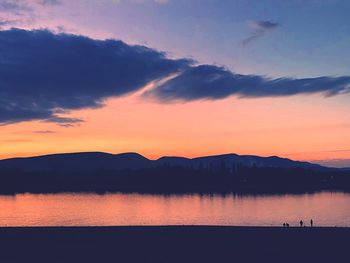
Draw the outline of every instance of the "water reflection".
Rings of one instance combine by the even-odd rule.
[[[338,193],[324,192],[320,193],[297,195],[251,196],[237,195],[201,195],[197,194],[181,195],[164,195],[114,194],[99,195],[95,194],[23,194],[12,196],[0,196],[0,226],[92,226],[123,225],[254,225],[269,226],[273,225],[280,226],[284,222],[288,222],[295,227],[301,219],[308,223],[312,217],[316,226],[350,226],[350,195],[345,193]]]

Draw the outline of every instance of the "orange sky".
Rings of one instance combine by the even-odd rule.
[[[93,151],[101,151],[115,153],[132,151],[140,153],[151,159],[164,155],[177,155],[191,157],[206,155],[227,153],[250,154],[266,156],[271,155],[277,155],[302,160],[345,159],[350,158],[350,151],[344,151],[350,149],[350,118],[347,114],[347,108],[346,96],[326,98],[320,95],[298,96],[284,98],[240,99],[232,97],[224,100],[166,104],[161,104],[141,98],[140,93],[120,98],[109,99],[106,103],[106,107],[100,109],[75,111],[71,113],[72,117],[84,118],[85,122],[77,126],[66,128],[55,124],[36,121],[1,126],[0,133],[0,158],[5,158],[17,156],[28,156],[62,152]],[[37,131],[52,131],[52,133],[37,133]]]
[[[288,5],[275,3],[268,8],[243,1],[224,1],[218,5],[210,0],[206,5],[186,0],[184,6],[181,1],[166,1],[160,5],[153,1],[104,1],[96,2],[59,0],[55,5],[40,5],[38,1],[17,1],[19,10],[0,10],[0,14],[10,23],[7,27],[15,26],[23,29],[47,28],[56,32],[66,32],[85,35],[98,39],[113,38],[136,44],[142,44],[161,50],[169,51],[167,55],[175,58],[192,57],[200,63],[224,65],[234,72],[274,77],[311,77],[348,75],[348,40],[346,35],[348,14],[340,3],[319,4],[315,1],[299,3],[293,8]],[[349,93],[327,98],[321,95],[303,95],[277,98],[241,99],[233,97],[215,101],[199,101],[184,103],[159,103],[141,98],[139,93],[119,98],[109,98],[104,108],[79,110],[70,113],[69,117],[83,118],[85,122],[69,128],[46,122],[34,121],[0,126],[0,159],[19,156],[29,156],[63,152],[98,151],[116,153],[133,151],[153,159],[165,155],[177,155],[191,157],[226,153],[251,154],[265,156],[275,155],[300,160],[350,159],[350,130]],[[254,20],[258,12],[269,26],[254,38]],[[258,40],[246,47],[242,47],[242,41],[248,37]],[[229,24],[227,17],[235,18]],[[304,22],[300,12],[304,12]],[[279,21],[282,13],[284,20]],[[271,24],[276,26],[271,31]]]

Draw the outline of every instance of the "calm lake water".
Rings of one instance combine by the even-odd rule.
[[[91,194],[22,194],[14,196],[0,196],[0,226],[96,226],[119,225],[242,225],[279,226],[284,222],[289,222],[292,226],[297,224],[301,218],[308,224],[311,217],[317,226],[350,226],[350,194],[324,192],[315,194],[293,195],[257,196],[217,195],[173,195],[169,196],[155,195],[125,194],[107,194],[103,195]]]

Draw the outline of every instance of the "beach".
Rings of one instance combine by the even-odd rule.
[[[349,258],[350,228],[324,227],[292,227],[288,228],[278,227],[237,227],[203,226],[131,226],[129,227],[7,227],[0,228],[0,262],[139,262],[292,262],[346,262]]]

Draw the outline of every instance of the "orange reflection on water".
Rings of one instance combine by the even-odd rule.
[[[104,195],[88,194],[57,194],[41,195],[27,194],[12,196],[0,196],[0,226],[96,226],[119,225],[266,225],[275,225],[279,226],[284,222],[288,222],[292,225],[297,225],[300,219],[308,223],[312,217],[317,225],[330,226],[350,226],[350,195],[342,193],[317,193],[317,194],[270,196],[238,196],[230,195],[224,196],[216,195],[212,196],[190,195],[175,195],[167,196],[128,194],[108,194]]]

